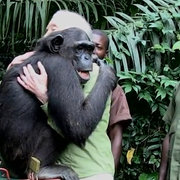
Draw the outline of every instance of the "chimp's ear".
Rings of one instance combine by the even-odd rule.
[[[56,53],[59,52],[60,48],[63,43],[64,39],[62,35],[60,34],[57,35],[51,39],[50,46],[51,51]]]

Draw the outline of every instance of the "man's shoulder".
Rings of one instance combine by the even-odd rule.
[[[180,91],[180,82],[178,82],[175,88],[175,91],[176,93]]]
[[[121,86],[119,85],[115,86],[117,87],[112,91],[112,96],[116,97],[117,96],[124,96],[125,94]]]

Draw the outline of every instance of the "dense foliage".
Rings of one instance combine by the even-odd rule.
[[[126,93],[133,118],[133,121],[127,130],[124,136],[124,148],[123,155],[121,159],[122,165],[117,174],[117,179],[145,180],[150,179],[157,179],[159,166],[160,166],[161,148],[162,139],[168,129],[162,120],[173,91],[175,85],[180,78],[180,73],[179,50],[180,46],[179,42],[179,23],[180,1],[164,0],[143,0],[143,2],[134,5],[138,10],[136,14],[131,17],[126,14],[118,11],[115,16],[107,16],[106,18],[113,28],[107,31],[109,33],[111,57],[114,61],[119,81]],[[131,159],[128,164],[127,159]]]
[[[109,0],[49,0],[45,1],[41,0],[0,0],[0,76],[1,78],[6,67],[12,58],[18,54],[28,51],[33,47],[37,39],[45,32],[45,28],[49,20],[54,12],[59,9],[69,9],[77,12],[81,14],[96,28],[106,29],[110,39],[110,56],[108,60],[113,61],[119,78],[119,82],[125,90],[133,119],[132,124],[125,130],[123,141],[123,154],[120,160],[121,164],[116,176],[117,180],[156,180],[160,163],[161,144],[164,136],[168,129],[162,120],[162,118],[172,95],[173,89],[180,77],[179,55],[180,45],[180,0],[135,0],[129,1]]]
[[[121,10],[126,9],[127,5],[125,0],[121,1],[122,2],[111,0],[75,0],[28,0],[0,0],[0,59],[2,63],[0,65],[0,70],[2,70],[7,66],[14,56],[16,56],[32,49],[34,46],[38,38],[39,38],[44,34],[47,23],[55,12],[60,9],[68,9],[77,12],[85,17],[94,27],[99,28],[103,28],[107,26],[107,21],[102,17],[105,15],[113,15],[117,10]],[[2,76],[4,71],[0,71],[0,79]]]
[[[105,18],[102,23],[101,14],[106,15],[110,14],[113,15],[115,11],[123,8],[119,2],[115,3],[114,1],[110,0],[111,1],[103,0],[97,0],[93,1],[93,0],[88,1],[82,0],[48,0],[44,1],[40,0],[9,0],[3,1],[5,0],[0,0],[0,41],[2,42],[0,47],[3,51],[7,52],[11,51],[13,53],[24,50],[24,44],[29,45],[25,50],[26,50],[40,37],[44,34],[47,23],[55,12],[60,9],[69,9],[83,15],[89,21],[93,24],[97,26],[102,26],[105,22]],[[101,23],[100,25],[99,20]]]

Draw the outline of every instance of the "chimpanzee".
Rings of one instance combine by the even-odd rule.
[[[69,180],[77,180],[78,178],[74,172],[68,167],[57,165],[53,165],[57,156],[66,146],[70,142],[82,146],[95,128],[102,116],[108,96],[115,85],[116,79],[114,71],[108,66],[99,62],[100,69],[97,81],[89,95],[85,98],[83,94],[81,82],[85,83],[89,77],[89,73],[92,69],[92,57],[94,45],[89,39],[85,32],[77,28],[70,28],[65,30],[54,32],[48,36],[40,39],[35,50],[35,54],[21,64],[15,65],[5,74],[0,87],[0,153],[7,168],[11,170],[12,174],[16,177],[25,178],[27,177],[31,157],[35,157],[41,161],[40,172],[36,175],[40,178],[49,177],[47,178],[60,177]],[[40,61],[44,66],[48,75],[48,107],[49,113],[56,125],[61,131],[62,137],[47,124],[47,116],[42,110],[39,102],[34,95],[20,86],[16,80],[17,76],[23,73],[23,65],[31,64],[38,74],[37,62]]]

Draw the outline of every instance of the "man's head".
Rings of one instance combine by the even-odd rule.
[[[103,31],[96,29],[91,32],[93,32],[92,37],[92,41],[94,42],[95,46],[94,52],[98,57],[98,58],[102,59],[107,55],[108,51],[109,41],[108,37]]]
[[[92,38],[92,32],[90,24],[80,15],[74,12],[72,12],[65,10],[60,10],[55,13],[47,26],[47,31],[45,35],[46,36],[50,34],[51,32],[55,31],[59,31],[74,27],[81,29],[86,32],[90,39]]]

